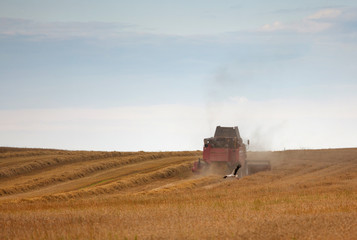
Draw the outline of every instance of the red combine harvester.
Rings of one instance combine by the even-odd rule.
[[[229,172],[236,168],[238,164],[242,165],[238,172],[238,176],[241,177],[260,171],[269,170],[271,169],[269,161],[247,161],[246,146],[243,142],[241,137],[237,126],[233,127],[225,127],[217,126],[214,137],[204,139],[203,155],[203,159],[199,159],[193,166],[192,171],[196,173],[200,173],[209,169],[216,170],[222,170],[226,172]],[[249,139],[248,142],[249,145]]]

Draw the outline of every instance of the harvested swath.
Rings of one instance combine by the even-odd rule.
[[[77,153],[73,151],[57,150],[49,150],[45,149],[47,150],[33,150],[14,152],[10,152],[0,153],[0,159],[13,158],[27,157],[34,156],[54,155],[74,155]]]
[[[203,177],[195,179],[185,180],[169,184],[147,191],[140,192],[139,194],[158,194],[175,191],[182,190],[195,189],[193,188],[201,187],[222,182],[222,180],[221,176],[211,175],[212,176]]]
[[[44,196],[41,197],[31,198],[30,201],[42,200],[42,201],[65,200],[79,198],[94,196],[105,194],[110,194],[117,193],[123,190],[128,188],[146,184],[163,179],[170,178],[184,174],[190,172],[193,164],[189,162],[168,167],[153,172],[142,174],[137,174],[122,180],[117,181],[104,185],[96,187],[96,186],[87,188],[89,189],[84,189],[63,193]]]
[[[31,171],[43,170],[50,167],[53,167],[65,164],[69,164],[78,162],[96,160],[104,158],[109,158],[125,156],[133,155],[135,153],[111,152],[106,153],[79,154],[67,156],[54,157],[42,160],[36,160],[32,162],[24,163],[20,164],[16,166],[7,167],[3,167],[0,171],[0,178],[7,178],[23,174],[33,172]]]
[[[16,152],[29,150],[27,148],[23,148],[9,147],[0,147],[0,155],[1,153],[12,152]]]
[[[70,152],[60,151],[28,151],[24,152],[9,152],[0,154],[0,159],[13,158],[25,157],[36,156],[53,155],[67,155],[71,154]]]
[[[33,180],[24,183],[19,186],[15,186],[4,188],[0,188],[0,196],[15,194],[17,193],[30,191],[54,184],[59,182],[63,182],[76,179],[81,178],[98,171],[104,170],[123,165],[124,164],[122,161],[118,161],[108,159],[108,161],[95,164],[78,169],[74,169],[73,172],[69,172],[62,174],[58,175],[54,175],[49,178],[41,179],[42,178],[37,178]],[[128,159],[128,163],[131,160],[137,160],[142,158],[133,158]],[[102,159],[105,160],[107,159]]]
[[[16,148],[4,147],[0,147],[0,159],[13,158],[25,157],[34,156],[55,155],[71,155],[75,154],[79,152],[89,152],[87,151],[71,151],[54,149],[50,149],[32,148]]]
[[[40,152],[45,151],[61,151],[65,152],[66,150],[51,149],[39,148],[25,148],[9,147],[0,147],[0,154],[4,153],[13,152],[17,152],[17,153],[21,152],[36,151]]]
[[[101,181],[97,181],[85,186],[85,188],[94,186],[98,186],[108,184],[127,177],[128,176],[132,176],[139,173],[142,174],[157,171],[163,168],[189,162],[190,163],[196,160],[196,156],[172,156],[168,157],[163,157],[152,160],[142,161],[144,162],[135,163],[132,165],[128,165],[121,167],[112,169],[116,171],[124,170],[120,174],[116,174],[111,176],[110,178],[106,177],[105,179],[101,179]],[[102,174],[108,173],[112,171],[107,171]]]
[[[159,159],[170,157],[185,157],[194,155],[196,153],[182,152],[178,152],[174,153],[155,153],[133,157],[125,157],[110,159],[105,159],[98,163],[87,165],[78,169],[73,169],[73,172],[68,172],[64,174],[56,175],[46,179],[33,180],[27,183],[22,184],[19,186],[14,186],[0,189],[0,196],[15,194],[21,192],[25,192],[36,189],[60,182],[64,182],[66,181],[73,180],[84,177],[97,172],[106,170],[130,164]]]
[[[141,152],[137,153],[129,152],[92,152],[85,154],[77,154],[73,156],[63,157],[55,157],[50,159],[44,160],[38,160],[33,162],[21,164],[19,166],[7,167],[3,167],[0,171],[0,179],[2,178],[11,177],[38,170],[42,170],[46,168],[67,164],[84,161],[99,160],[97,159],[118,157],[134,155],[150,155],[154,160],[155,156],[152,155],[154,154],[166,156],[192,156],[198,154],[195,152],[182,151],[184,152],[167,152],[151,153]]]

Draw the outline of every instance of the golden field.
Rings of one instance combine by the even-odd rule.
[[[271,160],[272,171],[259,173],[239,179],[223,179],[221,175],[211,174],[196,176],[191,173],[192,163],[203,154],[199,151],[187,152],[106,152],[8,148],[2,147],[0,151],[0,239],[357,239],[357,149],[301,150],[293,150],[277,152],[248,152],[248,160]]]

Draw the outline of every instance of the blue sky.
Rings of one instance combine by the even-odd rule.
[[[357,95],[357,1],[351,1],[188,1],[82,1],[0,0],[0,146],[43,147],[73,149],[133,151],[138,150],[184,150],[201,149],[202,139],[213,135],[216,125],[239,126],[243,137],[252,141],[252,149],[270,149],[356,147],[357,137]]]

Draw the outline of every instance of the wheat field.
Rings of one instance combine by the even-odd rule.
[[[185,152],[114,152],[72,151],[45,149],[26,149],[1,147],[0,152],[0,239],[357,239],[357,149],[297,150],[274,152],[248,152],[248,160],[271,160],[272,171],[261,172],[239,179],[223,179],[221,175],[213,173],[195,176],[191,171],[192,163],[203,153],[199,151]]]

